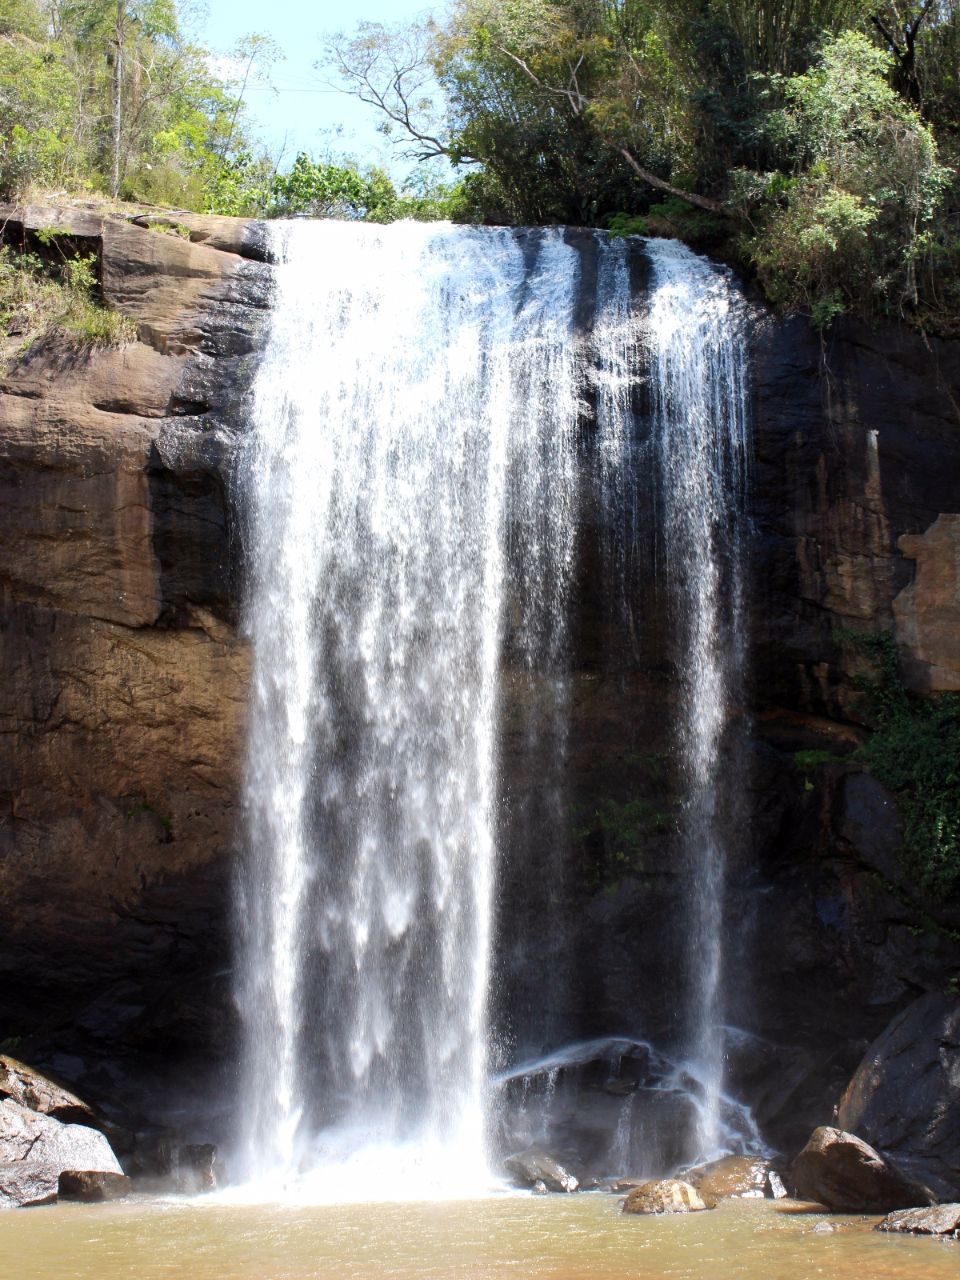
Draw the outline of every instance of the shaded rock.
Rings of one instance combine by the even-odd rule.
[[[98,1172],[122,1174],[122,1170],[107,1140],[102,1133],[85,1126],[62,1123],[50,1117],[30,1111],[8,1098],[0,1106],[0,1162],[39,1162],[55,1166],[57,1171]]]
[[[893,601],[897,638],[904,650],[910,675],[918,686],[943,690],[960,690],[960,514],[941,513],[933,524],[921,534],[903,535],[898,540],[899,549],[905,557],[916,562],[915,577]]]
[[[800,1197],[822,1203],[834,1212],[884,1212],[921,1203],[930,1203],[933,1197],[927,1189],[908,1177],[860,1138],[836,1128],[822,1127],[816,1130],[791,1166],[791,1176]]]
[[[552,1157],[545,1152],[535,1149],[531,1149],[511,1156],[504,1161],[504,1166],[519,1186],[534,1187],[537,1182],[542,1182],[548,1190],[559,1192],[575,1192],[579,1186],[578,1179],[570,1173]]]
[[[688,1170],[684,1174],[684,1180],[694,1187],[706,1202],[714,1202],[727,1198],[764,1195],[768,1185],[769,1163],[761,1159],[748,1156],[728,1156]]]
[[[83,1124],[98,1128],[92,1109],[80,1099],[36,1070],[8,1056],[0,1055],[0,1098],[9,1098],[28,1110],[50,1116],[62,1122]]]
[[[934,1206],[900,1210],[890,1213],[874,1229],[878,1231],[960,1237],[960,1203],[948,1203]]]
[[[635,1214],[667,1214],[693,1212],[705,1210],[709,1207],[690,1183],[676,1179],[668,1179],[659,1181],[647,1182],[633,1189],[624,1200],[621,1212]]]
[[[59,1176],[58,1191],[61,1199],[89,1202],[97,1202],[122,1198],[129,1194],[131,1187],[131,1179],[122,1173],[102,1171],[64,1171]]]
[[[217,1185],[216,1167],[217,1155],[217,1146],[211,1143],[187,1144],[177,1149],[175,1165],[175,1178],[177,1189],[187,1194],[195,1194],[214,1190]]]
[[[917,1000],[896,1017],[868,1049],[842,1097],[837,1122],[844,1128],[856,1132],[883,1154],[892,1157],[903,1172],[930,1187],[939,1199],[960,1199],[960,1000],[930,993]]]
[[[51,1203],[57,1199],[60,1171],[56,1163],[33,1160],[23,1160],[16,1163],[0,1163],[0,1207],[15,1208]]]

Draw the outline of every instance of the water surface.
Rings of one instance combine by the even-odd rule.
[[[0,1275],[18,1280],[282,1280],[580,1280],[812,1280],[937,1280],[960,1272],[960,1243],[874,1234],[874,1219],[784,1215],[766,1201],[728,1201],[712,1212],[663,1218],[623,1217],[617,1196],[599,1194],[568,1197],[500,1197],[477,1201],[339,1205],[318,1207],[226,1206],[207,1201],[133,1202],[99,1206],[64,1205],[0,1214]],[[814,1229],[826,1221],[835,1228],[827,1234]]]

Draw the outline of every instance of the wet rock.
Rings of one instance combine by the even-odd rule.
[[[77,1123],[99,1128],[93,1111],[86,1103],[36,1070],[6,1055],[0,1055],[0,1099],[10,1099],[28,1110],[50,1116],[64,1123]]]
[[[860,1138],[836,1128],[822,1127],[816,1130],[791,1166],[791,1177],[801,1198],[820,1202],[833,1212],[883,1212],[930,1202],[934,1197],[927,1189],[908,1177]]]
[[[22,1160],[15,1163],[0,1163],[0,1207],[15,1208],[51,1203],[57,1199],[60,1171],[56,1163],[34,1160]]]
[[[835,1225],[827,1222],[820,1222],[813,1228],[813,1232],[819,1234],[832,1234],[836,1229]]]
[[[623,1213],[640,1214],[668,1214],[692,1212],[705,1210],[709,1207],[690,1183],[676,1179],[667,1179],[659,1181],[647,1182],[633,1189],[624,1200],[622,1208]]]
[[[0,1106],[0,1162],[12,1163],[25,1161],[38,1162],[55,1166],[58,1172],[102,1172],[122,1174],[122,1170],[107,1140],[102,1133],[85,1126],[61,1123],[51,1117],[30,1111],[8,1098]]]
[[[908,1006],[869,1047],[841,1099],[837,1122],[844,1128],[858,1133],[876,1149],[895,1160],[903,1172],[930,1187],[941,1200],[960,1199],[960,1000],[929,993]]]
[[[578,1190],[579,1184],[578,1179],[546,1152],[534,1148],[511,1156],[504,1161],[504,1166],[511,1175],[516,1185],[533,1188],[537,1182],[542,1182],[548,1190],[559,1192],[574,1192]]]
[[[707,1203],[735,1197],[763,1197],[768,1186],[769,1163],[761,1159],[748,1156],[728,1156],[685,1171],[684,1177],[698,1192]]]
[[[123,1198],[131,1191],[131,1179],[123,1174],[104,1171],[64,1171],[59,1175],[58,1192],[61,1199],[85,1202],[98,1202]]]
[[[539,1195],[544,1195],[549,1194],[549,1189],[542,1180],[537,1180],[531,1188],[532,1194]]]
[[[786,1198],[788,1194],[780,1174],[771,1168],[768,1173],[767,1189],[771,1198],[778,1200],[782,1200]]]
[[[942,1236],[960,1239],[960,1203],[949,1203],[933,1206],[898,1210],[887,1215],[874,1229],[880,1231]]]
[[[187,1144],[178,1148],[175,1163],[175,1177],[177,1189],[185,1194],[196,1194],[214,1190],[217,1185],[216,1167],[217,1157],[217,1146],[211,1143]]]

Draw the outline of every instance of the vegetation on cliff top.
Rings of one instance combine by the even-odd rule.
[[[806,311],[821,327],[842,311],[894,314],[945,332],[960,331],[960,12],[957,0],[625,0],[454,0],[444,19],[394,28],[368,23],[330,41],[329,58],[349,89],[379,110],[384,130],[410,158],[452,164],[447,184],[428,166],[401,192],[384,172],[348,160],[299,156],[285,174],[252,144],[242,108],[246,77],[276,54],[268,36],[248,37],[228,74],[184,32],[176,0],[0,0],[0,197],[20,197],[32,188],[84,191],[200,211],[263,216],[304,213],[378,220],[448,217],[467,222],[603,224],[621,232],[674,235],[736,262],[754,275],[772,302]]]

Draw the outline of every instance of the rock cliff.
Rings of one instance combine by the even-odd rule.
[[[121,349],[83,353],[52,337],[34,346],[0,382],[0,488],[5,534],[0,550],[0,914],[0,1037],[104,1107],[122,1086],[127,1111],[162,1120],[230,1071],[234,1034],[229,988],[230,871],[239,813],[248,653],[238,626],[242,552],[234,462],[244,400],[270,296],[270,273],[257,224],[179,214],[161,218],[64,206],[2,211],[4,238],[29,244],[43,226],[98,257],[103,297],[135,321],[139,340]],[[770,1139],[792,1153],[823,1122],[869,1042],[918,991],[938,990],[960,958],[948,913],[917,900],[897,861],[898,819],[893,799],[848,755],[861,734],[857,655],[837,640],[838,630],[893,630],[908,680],[920,692],[960,689],[960,347],[899,329],[841,325],[824,343],[803,324],[758,314],[753,339],[751,690],[729,737],[730,762],[747,778],[747,813],[726,815],[741,833],[728,877],[728,1019],[748,1032],[730,1044],[730,1083],[750,1097]],[[696,869],[677,865],[666,815],[677,802],[667,732],[674,694],[655,583],[636,582],[627,630],[609,617],[589,536],[582,545],[566,779],[572,811],[561,839],[544,815],[557,809],[549,733],[539,757],[526,751],[520,721],[537,689],[506,672],[505,769],[508,780],[498,977],[499,1017],[512,1035],[524,1024],[531,1052],[558,1041],[633,1034],[670,1040],[678,984],[691,980],[687,940],[665,925]],[[644,857],[616,866],[591,818],[608,802],[629,810]],[[827,749],[841,758],[805,775],[795,752]],[[645,1025],[634,1025],[641,991]]]

